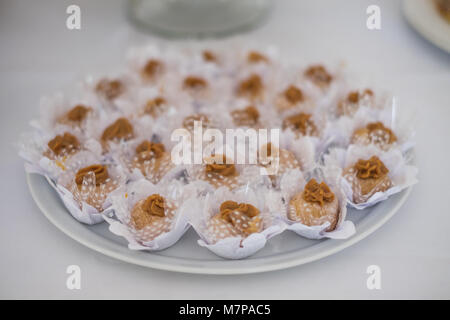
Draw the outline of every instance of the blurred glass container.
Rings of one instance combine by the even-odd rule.
[[[182,36],[189,37],[201,37],[220,36],[227,35],[254,27],[266,17],[269,12],[272,5],[272,0],[129,0],[129,12],[133,20],[139,24],[165,36],[178,37]]]

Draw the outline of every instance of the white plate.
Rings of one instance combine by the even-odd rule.
[[[71,216],[56,193],[42,176],[35,174],[27,174],[27,181],[32,195],[38,206],[49,220],[59,229],[75,240],[92,249],[109,256],[126,262],[157,269],[180,272],[208,274],[241,274],[262,272],[287,268],[317,260],[333,254],[361,240],[379,228],[397,212],[410,193],[410,188],[369,209],[359,211],[350,208],[346,217],[355,223],[357,233],[352,237],[345,240],[311,240],[302,238],[289,230],[269,240],[265,247],[254,255],[242,260],[225,260],[213,254],[207,249],[197,245],[198,237],[192,228],[173,246],[168,249],[153,253],[128,250],[126,240],[109,232],[107,222],[92,226],[81,224]]]
[[[403,0],[403,11],[406,18],[413,28],[433,44],[450,53],[450,24],[445,21],[439,14],[435,7],[434,1],[422,0]]]

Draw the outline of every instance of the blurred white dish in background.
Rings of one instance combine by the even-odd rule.
[[[450,24],[439,13],[434,0],[403,0],[403,12],[407,20],[412,27],[425,38],[435,45],[450,53]]]
[[[129,0],[129,13],[133,21],[139,25],[159,34],[170,37],[210,37],[227,35],[249,29],[253,28],[267,16],[272,6],[272,0]]]

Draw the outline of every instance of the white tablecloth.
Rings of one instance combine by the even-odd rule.
[[[125,49],[130,45],[156,40],[151,36],[135,31],[126,20],[123,1],[76,1],[82,9],[82,30],[69,32],[65,26],[67,1],[14,1],[0,2],[0,148],[0,197],[1,201],[0,246],[0,298],[234,298],[238,299],[287,298],[450,298],[450,172],[448,168],[450,127],[450,55],[434,47],[415,33],[403,19],[400,1],[279,1],[267,24],[241,37],[259,44],[276,44],[287,56],[298,57],[306,62],[321,61],[337,62],[345,59],[351,71],[370,82],[377,83],[396,94],[400,107],[414,109],[417,120],[417,161],[420,181],[403,207],[386,225],[363,241],[335,255],[316,262],[282,271],[243,276],[207,276],[172,273],[147,269],[117,261],[90,250],[72,240],[57,229],[43,216],[33,201],[27,188],[22,162],[14,145],[20,134],[28,129],[28,121],[37,115],[39,96],[67,87],[93,70],[99,72],[106,71],[122,62]],[[381,7],[382,30],[370,31],[366,28],[366,6],[376,4]],[[67,290],[66,285],[66,266],[79,265],[82,271],[82,290]],[[381,290],[368,290],[366,269],[370,264],[381,267]]]

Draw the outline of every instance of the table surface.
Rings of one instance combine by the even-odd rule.
[[[97,253],[72,240],[57,229],[42,215],[30,196],[26,183],[22,160],[17,155],[17,142],[22,132],[29,130],[28,121],[37,115],[40,96],[68,86],[90,72],[104,72],[123,62],[124,52],[131,45],[165,41],[136,30],[127,22],[123,1],[74,1],[81,6],[82,30],[72,31],[65,28],[66,9],[73,1],[14,1],[0,1],[0,145],[2,152],[0,162],[0,193],[2,221],[0,225],[0,298],[96,298],[219,299],[400,298],[450,298],[450,222],[449,189],[450,170],[440,167],[450,156],[448,141],[450,134],[450,55],[436,48],[420,37],[407,24],[401,13],[401,2],[389,0],[383,1],[278,1],[267,23],[258,29],[240,36],[239,40],[263,45],[274,44],[287,56],[300,58],[304,61],[346,62],[349,69],[370,83],[377,83],[395,94],[401,107],[410,109],[416,114],[417,142],[417,162],[420,182],[414,188],[407,202],[385,226],[359,243],[333,256],[305,265],[277,272],[236,276],[205,276],[157,271],[120,262]],[[366,25],[366,9],[372,3],[381,8],[381,30],[367,30]],[[66,286],[68,265],[78,265],[81,269],[81,290],[69,290]],[[381,272],[381,290],[367,289],[368,265],[379,265]]]

